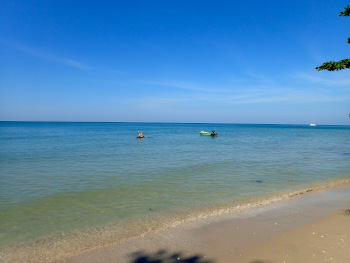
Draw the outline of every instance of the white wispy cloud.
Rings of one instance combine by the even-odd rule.
[[[346,86],[350,87],[350,72],[326,72],[329,74],[326,76],[318,72],[317,73],[319,74],[309,74],[301,73],[295,74],[296,78],[306,81],[310,83],[314,83],[319,84],[333,86]]]
[[[243,86],[223,93],[218,93],[212,92],[208,93],[204,92],[184,93],[173,96],[168,96],[164,94],[129,98],[127,99],[127,103],[137,106],[140,110],[149,109],[157,109],[162,111],[171,108],[177,109],[182,107],[182,105],[197,105],[194,107],[199,107],[199,105],[250,105],[258,104],[263,105],[267,105],[272,103],[297,105],[313,103],[345,102],[350,100],[350,95],[331,94],[326,91],[310,89],[298,89],[291,87],[255,87],[251,89],[247,89]]]
[[[284,103],[303,104],[313,102],[313,103],[342,102],[350,101],[350,92],[348,95],[346,90],[350,90],[350,72],[341,72],[341,74],[325,76],[324,74],[297,72],[284,78],[267,76],[257,73],[246,72],[245,76],[241,76],[241,78],[236,78],[232,76],[227,80],[227,84],[199,83],[183,80],[163,80],[143,81],[142,83],[147,85],[159,87],[167,87],[191,92],[178,93],[176,97],[168,98],[162,95],[160,95],[146,101],[153,101],[154,104],[179,104],[185,101],[190,102],[203,102],[225,104],[257,104]]]
[[[139,81],[144,84],[162,87],[166,87],[171,88],[180,89],[198,92],[223,92],[227,91],[227,89],[222,87],[217,87],[209,86],[205,84],[182,81],[172,80],[168,80],[152,81],[142,80],[144,81]]]
[[[33,56],[47,61],[64,65],[71,67],[77,68],[83,70],[89,70],[93,69],[92,67],[86,64],[76,60],[60,56],[55,55],[51,53],[40,50],[36,48],[4,40],[0,40],[0,43],[8,47],[22,52]]]

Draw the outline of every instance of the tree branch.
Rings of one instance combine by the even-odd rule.
[[[336,71],[341,70],[346,68],[350,68],[350,59],[345,59],[337,62],[333,61],[323,63],[321,66],[317,67],[316,66],[316,70],[321,71],[321,70]]]
[[[345,59],[337,62],[333,61],[323,63],[322,65],[315,68],[316,70],[320,71],[325,70],[332,71],[336,71],[341,70],[346,68],[350,68],[350,59]],[[350,16],[350,7],[349,5],[344,8],[345,10],[340,12],[339,15],[340,16]],[[350,38],[347,39],[348,44],[350,44]]]
[[[345,10],[341,12],[340,12],[339,16],[350,16],[350,6],[345,7]]]

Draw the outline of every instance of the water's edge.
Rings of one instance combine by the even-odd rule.
[[[320,191],[334,188],[345,185],[350,184],[349,178],[325,185],[315,185],[311,187],[285,192],[271,194],[237,202],[222,204],[218,207],[211,206],[203,207],[189,211],[176,211],[165,216],[164,215],[154,214],[150,210],[150,215],[141,219],[122,223],[124,224],[110,225],[98,228],[92,228],[81,231],[73,231],[69,233],[37,239],[19,244],[8,246],[4,246],[0,248],[0,262],[50,262],[86,252],[87,251],[141,238],[150,235],[175,228],[199,220],[208,219],[230,214],[239,216],[242,212],[252,211],[256,208],[267,207],[273,204],[316,191]]]

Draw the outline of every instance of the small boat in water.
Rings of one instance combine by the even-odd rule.
[[[208,132],[204,131],[200,130],[202,131],[199,131],[200,135],[207,136],[217,136],[218,134],[213,130],[212,132]]]
[[[145,136],[144,136],[142,132],[139,132],[138,136],[135,138],[141,139],[147,137]]]

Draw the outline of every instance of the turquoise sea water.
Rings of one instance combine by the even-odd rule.
[[[249,125],[227,124],[176,124],[154,123],[62,123],[40,122],[0,122],[0,214],[0,248],[11,252],[10,248],[33,246],[33,241],[50,239],[50,243],[70,238],[74,235],[88,237],[96,233],[107,242],[118,240],[119,236],[128,237],[137,235],[145,229],[150,230],[194,216],[209,214],[218,209],[231,207],[267,197],[325,186],[350,180],[350,126],[323,126],[311,127],[300,125]],[[217,131],[218,137],[199,136],[198,130]],[[138,131],[142,131],[148,138],[136,139]]]

